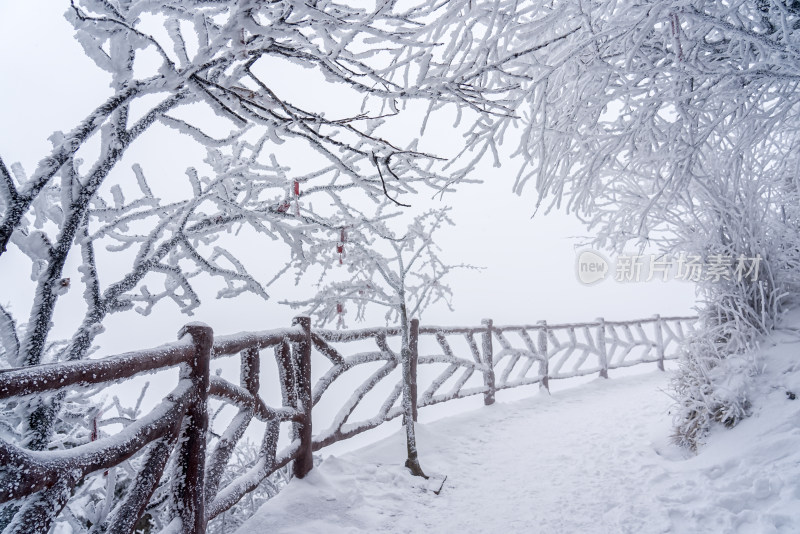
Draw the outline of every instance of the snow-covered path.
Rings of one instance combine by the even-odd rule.
[[[241,527],[239,533],[380,532],[493,533],[497,532],[578,533],[800,532],[800,424],[789,425],[780,441],[758,450],[758,436],[766,431],[764,425],[777,425],[773,418],[753,418],[711,442],[700,455],[688,459],[668,443],[670,398],[663,393],[669,376],[656,372],[635,377],[602,379],[569,390],[485,408],[417,427],[422,467],[433,477],[427,482],[409,475],[402,466],[404,447],[400,433],[370,447],[337,458],[329,457],[304,480],[296,480]],[[785,398],[774,396],[790,420],[800,423],[800,403],[786,403]],[[435,494],[443,476],[448,476],[439,495]],[[747,454],[757,455],[756,460],[741,460]]]

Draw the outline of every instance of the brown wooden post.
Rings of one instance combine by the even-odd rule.
[[[484,405],[492,405],[495,401],[495,379],[493,361],[493,347],[492,343],[493,321],[490,319],[484,319],[482,322],[487,331],[482,334],[482,342],[483,362],[487,369],[483,374],[484,384],[488,389],[484,394]]]
[[[656,349],[658,358],[657,365],[659,370],[663,371],[665,370],[664,363],[665,353],[665,349],[663,341],[662,320],[659,314],[654,315],[655,321]]]
[[[599,376],[603,378],[608,378],[608,360],[606,348],[606,328],[605,321],[602,317],[597,319],[599,324],[597,338],[597,347],[599,355],[599,359],[601,368]]]
[[[547,325],[546,321],[539,321],[538,344],[537,348],[540,356],[539,369],[539,373],[541,380],[539,385],[541,389],[546,389],[548,393],[550,392],[549,387],[549,361],[547,351]]]
[[[207,325],[196,323],[184,326],[178,334],[179,339],[188,333],[191,337],[194,347],[194,352],[189,362],[181,367],[181,379],[188,379],[192,380],[195,397],[186,414],[187,423],[185,425],[181,448],[179,452],[179,464],[183,470],[182,477],[178,477],[173,488],[175,504],[183,525],[182,532],[189,534],[202,534],[206,531],[205,494],[205,477],[206,437],[208,426],[207,402],[209,385],[209,370],[213,339],[213,330]]]
[[[294,367],[292,360],[290,344],[285,340],[275,347],[275,357],[278,368],[279,375],[279,379],[281,387],[284,407],[297,409],[297,400],[296,381]],[[292,439],[297,439],[294,430],[293,426],[292,435]]]
[[[312,429],[312,410],[313,404],[311,382],[311,350],[312,346],[311,333],[311,318],[302,316],[293,318],[293,326],[299,326],[303,332],[303,338],[299,341],[294,343],[293,358],[294,369],[296,378],[297,408],[304,414],[302,423],[295,423],[296,431],[301,443],[298,455],[293,464],[294,477],[302,478],[313,468]]]
[[[412,403],[413,417],[413,421],[417,423],[418,415],[418,396],[417,377],[418,355],[419,319],[412,319],[410,322],[408,346],[409,344],[410,382],[410,396]]]
[[[255,397],[258,397],[260,385],[260,353],[257,347],[252,347],[245,350],[241,354],[241,359],[240,382],[245,389]]]

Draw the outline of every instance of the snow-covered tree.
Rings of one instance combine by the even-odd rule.
[[[429,306],[441,301],[451,310],[452,291],[444,280],[454,269],[475,268],[464,264],[447,264],[440,257],[440,250],[433,235],[443,228],[454,224],[448,215],[450,208],[441,208],[427,211],[415,217],[401,232],[396,230],[398,213],[383,215],[384,209],[379,209],[374,216],[368,217],[351,209],[340,219],[339,228],[326,234],[321,233],[319,239],[308,251],[315,256],[313,262],[295,262],[298,279],[312,267],[322,267],[315,296],[306,300],[285,302],[294,308],[299,309],[315,318],[319,327],[336,322],[337,327],[344,327],[347,314],[347,303],[354,306],[354,318],[358,321],[365,319],[367,310],[372,306],[384,307],[387,324],[407,325],[409,318],[418,317]]]
[[[414,430],[414,409],[411,397],[410,319],[420,316],[425,309],[436,302],[442,301],[451,309],[451,290],[444,280],[453,270],[474,267],[462,264],[456,265],[446,263],[439,257],[440,250],[434,240],[434,234],[444,226],[454,224],[447,214],[449,208],[428,211],[415,217],[402,233],[392,229],[387,217],[381,217],[382,210],[367,222],[349,209],[343,216],[335,247],[331,246],[332,239],[324,239],[315,247],[320,259],[313,265],[322,265],[324,270],[317,285],[317,294],[310,299],[285,303],[314,317],[320,327],[336,321],[337,327],[344,327],[348,302],[354,305],[356,320],[363,320],[367,309],[372,306],[386,307],[386,323],[399,323],[400,327],[404,422],[406,431],[408,457],[405,465],[417,476],[425,476],[419,462]],[[300,276],[307,269],[308,263],[297,264]],[[338,273],[337,265],[346,270],[346,274]]]
[[[126,203],[121,188],[101,188],[130,146],[155,123],[163,123],[211,148],[212,177],[205,188],[189,170],[193,205],[217,202],[216,208],[194,209],[206,232],[229,227],[243,218],[235,213],[239,202],[258,203],[261,216],[278,222],[298,213],[272,191],[237,189],[221,182],[219,164],[245,182],[252,171],[273,172],[270,184],[287,189],[289,203],[297,196],[322,191],[334,198],[344,189],[357,188],[376,200],[414,191],[416,181],[439,188],[453,178],[431,171],[432,158],[412,149],[398,148],[378,130],[386,116],[397,114],[400,104],[417,100],[502,112],[476,85],[463,82],[480,64],[472,51],[432,56],[445,31],[452,29],[460,10],[453,6],[410,6],[404,11],[397,6],[379,5],[373,11],[325,1],[306,6],[284,1],[257,5],[233,2],[178,1],[172,2],[90,2],[74,4],[67,13],[87,54],[110,75],[113,95],[71,132],[51,135],[54,147],[30,177],[18,166],[0,165],[3,182],[1,238],[3,252],[11,241],[31,257],[38,290],[28,325],[20,335],[20,353],[13,361],[29,365],[41,362],[55,303],[70,283],[61,276],[68,253],[97,233],[91,217],[122,218],[122,222],[105,230],[109,238],[146,245],[148,259],[157,248],[151,240],[122,237],[126,223],[144,218],[138,213],[148,206],[154,215],[162,213],[140,167],[133,167],[139,189],[136,200]],[[260,70],[262,60],[277,58],[318,70],[331,84],[343,84],[363,101],[358,113],[328,118],[324,110],[306,110],[275,94],[266,82],[272,72]],[[327,161],[312,173],[290,178],[268,156],[287,140],[298,140]],[[78,152],[91,140],[100,140],[100,154],[93,163],[78,160]],[[206,128],[209,117],[226,119],[228,136],[214,138]],[[72,343],[71,355],[79,358],[87,343]],[[116,310],[127,287],[105,304]],[[86,269],[92,270],[91,250],[86,250]],[[89,286],[95,276],[89,272],[83,276]],[[178,208],[171,202],[166,209],[170,214]],[[410,80],[412,66],[420,71]],[[176,273],[174,283],[181,285],[181,276]],[[126,285],[135,286],[137,280],[126,280]],[[187,292],[184,307],[193,299]],[[7,320],[3,332],[13,329]]]
[[[478,151],[466,164],[450,166],[422,149],[424,139],[407,140],[398,132],[409,125],[423,126],[440,112],[460,118],[508,115],[507,97],[519,82],[506,68],[509,58],[498,54],[494,34],[516,2],[382,2],[360,5],[326,0],[261,2],[194,0],[77,0],[64,7],[85,52],[109,77],[109,96],[70,131],[51,134],[52,149],[30,173],[14,163],[14,154],[0,154],[0,262],[7,261],[9,249],[29,256],[35,291],[29,311],[0,307],[0,361],[9,368],[88,356],[109,315],[132,310],[147,314],[159,301],[171,301],[188,314],[201,303],[195,280],[209,278],[221,281],[220,297],[234,297],[246,291],[268,298],[264,283],[253,276],[231,246],[233,232],[281,240],[289,246],[292,261],[308,261],[307,242],[317,232],[339,228],[332,211],[359,198],[403,204],[423,186],[441,190],[466,177],[482,154],[495,146],[494,131],[474,132],[468,143]],[[67,421],[58,417],[68,400],[62,394],[6,406],[9,426],[4,436],[33,449],[71,446],[57,435],[72,435]],[[163,151],[138,162],[130,160],[131,148],[162,126],[206,149],[207,160],[191,166],[184,177],[168,176],[157,163],[173,149],[169,142],[159,143]],[[85,303],[81,324],[66,340],[53,339],[53,321],[58,303],[80,283]],[[274,86],[285,68],[306,67],[320,79],[317,99],[310,105],[294,94],[283,94]],[[80,281],[66,272],[70,260],[80,264]],[[356,104],[345,104],[331,89],[343,89]],[[298,157],[312,169],[295,170]],[[13,514],[13,508],[5,508],[4,524]],[[85,442],[92,432],[74,434]],[[544,40],[533,48],[548,47]]]
[[[709,426],[703,421],[718,420],[734,425],[747,406],[741,395],[724,394],[729,373],[709,370],[729,354],[744,352],[758,334],[771,327],[788,295],[798,291],[793,273],[799,255],[789,243],[796,242],[796,184],[800,65],[797,45],[800,26],[800,4],[775,0],[716,2],[701,0],[638,0],[631,2],[567,0],[538,5],[531,17],[510,17],[497,40],[510,42],[509,49],[528,50],[526,35],[541,28],[541,40],[555,40],[547,50],[513,59],[505,67],[521,77],[513,108],[522,119],[521,138],[515,154],[524,157],[514,186],[519,193],[532,180],[542,204],[574,211],[599,233],[598,244],[620,249],[629,243],[660,243],[665,252],[698,255],[705,264],[712,255],[761,257],[760,275],[732,281],[724,279],[701,280],[699,287],[707,302],[702,317],[715,357],[688,352],[684,380],[677,389],[683,422],[678,422],[678,437],[681,442],[695,442]],[[488,129],[501,132],[517,118],[499,117],[475,127],[476,136]]]
[[[133,309],[146,313],[158,300],[172,299],[187,313],[200,303],[190,279],[202,272],[225,280],[220,296],[229,297],[248,291],[267,297],[265,289],[223,244],[212,244],[219,233],[241,225],[290,244],[294,252],[301,255],[302,225],[326,226],[324,218],[311,213],[309,198],[316,194],[338,203],[344,190],[354,189],[376,201],[415,192],[417,184],[443,188],[455,176],[434,172],[435,159],[412,148],[398,148],[380,129],[388,116],[399,114],[403,103],[418,101],[488,112],[503,112],[502,106],[481,92],[476,72],[500,71],[471,48],[440,50],[450,37],[467,38],[471,31],[453,23],[468,12],[469,3],[408,5],[380,4],[368,9],[328,1],[311,4],[185,1],[75,2],[66,12],[87,55],[110,76],[111,96],[70,132],[52,134],[53,148],[29,177],[19,165],[0,165],[3,186],[0,198],[0,254],[10,242],[30,257],[36,290],[27,321],[2,308],[3,360],[11,366],[85,357],[107,314]],[[188,169],[183,198],[163,198],[151,189],[152,181],[179,183],[144,164],[120,166],[128,148],[158,122],[208,147],[207,170]],[[363,102],[353,115],[303,107],[277,95],[269,86],[273,58],[315,69],[331,85],[342,85]],[[76,283],[63,274],[68,257],[82,255],[81,277],[87,309],[83,323],[65,345],[53,345],[49,338],[56,302]],[[271,155],[286,141],[297,142],[324,162],[311,172],[293,175]],[[116,279],[105,278],[96,259],[99,246],[114,252],[137,249],[127,274]],[[46,446],[49,429],[34,423],[27,441],[34,448]],[[80,149],[97,140],[101,149],[93,161],[80,160],[91,152]],[[227,134],[214,137],[209,123],[221,119]],[[163,291],[145,283],[156,276],[164,281]],[[134,186],[106,185],[113,171],[116,178]]]

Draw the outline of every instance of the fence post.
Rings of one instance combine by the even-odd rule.
[[[495,401],[495,379],[493,363],[493,350],[492,341],[493,321],[490,319],[483,319],[482,323],[486,329],[486,332],[482,334],[482,340],[483,362],[487,368],[483,376],[485,386],[489,389],[484,394],[484,405],[492,405]]]
[[[418,355],[419,319],[413,319],[410,321],[409,338],[409,342],[410,384],[410,398],[412,403],[413,421],[417,423],[418,415],[418,398],[417,377]]]
[[[203,534],[206,530],[205,515],[205,476],[206,438],[208,423],[207,402],[209,386],[209,372],[211,353],[213,345],[213,330],[209,326],[199,323],[185,325],[178,333],[179,340],[187,334],[191,336],[194,347],[194,352],[188,364],[181,366],[181,379],[191,379],[196,396],[186,413],[187,422],[178,458],[183,472],[181,477],[177,477],[173,491],[176,506],[183,525],[183,532],[190,534]]]
[[[245,389],[257,398],[259,394],[260,384],[260,354],[258,348],[252,347],[242,352],[241,357],[240,382]]]
[[[311,385],[311,321],[309,317],[300,316],[293,319],[292,326],[299,326],[303,331],[303,338],[294,344],[293,360],[296,379],[297,407],[304,415],[302,423],[295,423],[298,427],[296,433],[301,441],[299,453],[293,464],[294,477],[303,478],[313,467],[312,430],[312,409],[313,403]]]
[[[655,320],[656,340],[656,347],[657,355],[658,359],[657,364],[659,370],[664,371],[665,369],[664,365],[665,351],[663,340],[662,324],[662,320],[659,314],[654,315]]]
[[[601,369],[599,375],[601,378],[608,378],[608,362],[605,339],[606,335],[606,325],[603,317],[597,319],[599,326],[597,337],[597,344],[599,355]]]
[[[539,329],[537,349],[541,358],[539,364],[539,373],[541,380],[539,385],[541,389],[546,389],[548,393],[550,392],[549,387],[549,361],[547,353],[547,322],[543,320],[538,322]]]
[[[298,404],[297,401],[297,394],[295,373],[292,361],[291,351],[289,343],[284,339],[280,344],[275,347],[275,357],[278,368],[280,383],[282,391],[283,405],[285,407],[296,409]],[[292,433],[292,440],[297,439],[296,429],[293,424]]]

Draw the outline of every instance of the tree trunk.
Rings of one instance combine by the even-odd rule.
[[[411,383],[411,362],[409,340],[410,328],[404,298],[401,294],[400,314],[401,332],[401,357],[403,388],[403,407],[407,446],[407,458],[405,465],[413,475],[428,478],[423,471],[419,462],[414,429],[414,402],[412,398]]]

